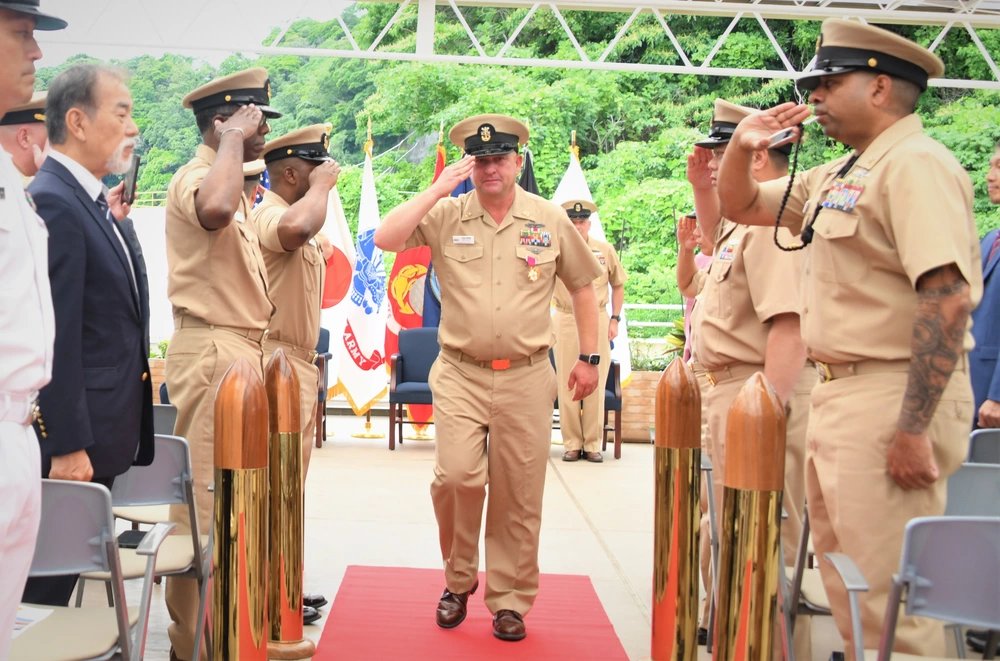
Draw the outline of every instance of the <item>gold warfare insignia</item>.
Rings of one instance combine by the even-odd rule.
[[[269,101],[270,101],[271,97],[271,85],[269,79],[265,81],[265,85],[264,87],[266,95]]]
[[[492,138],[492,127],[489,125],[484,125],[480,127],[479,133],[480,137],[483,142],[489,142]]]
[[[574,206],[574,211],[578,213],[582,212],[583,207],[581,203],[577,202]]]
[[[322,135],[322,139],[321,141],[323,149],[328,151],[329,139],[329,135],[325,133]]]
[[[818,53],[823,43],[823,37],[822,32],[817,38],[816,46],[815,51],[816,49],[816,53]]]

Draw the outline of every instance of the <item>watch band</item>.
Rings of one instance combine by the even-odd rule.
[[[620,315],[617,314],[609,316],[611,317],[609,318],[616,321],[621,321],[621,319]]]

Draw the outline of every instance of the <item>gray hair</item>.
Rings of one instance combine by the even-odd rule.
[[[73,107],[83,111],[92,118],[99,102],[94,95],[100,75],[107,75],[119,81],[125,81],[128,73],[122,69],[101,64],[87,63],[72,66],[55,77],[49,85],[45,111],[46,117],[46,125],[49,141],[53,144],[60,145],[66,142],[67,136],[66,115]]]

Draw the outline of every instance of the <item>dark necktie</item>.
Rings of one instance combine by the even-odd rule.
[[[105,196],[103,192],[100,192],[96,199],[96,203],[99,208],[104,216],[106,220],[109,219],[109,206]]]
[[[993,242],[987,257],[986,263],[989,264],[997,254],[998,250],[1000,250],[1000,232],[998,232]]]

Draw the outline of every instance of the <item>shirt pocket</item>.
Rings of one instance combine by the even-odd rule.
[[[722,260],[716,259],[710,269],[703,297],[704,315],[719,319],[728,318],[732,313],[732,275],[733,260]]]
[[[446,245],[443,249],[446,267],[440,274],[448,285],[461,288],[481,287],[483,280],[483,272],[487,265],[484,259],[484,246],[480,244],[470,245]]]
[[[518,263],[516,268],[517,276],[516,281],[519,286],[526,287],[541,282],[552,282],[555,277],[557,252],[550,248],[536,252],[526,246],[517,246],[515,255]],[[531,276],[532,268],[528,262],[529,258],[533,258],[536,276],[533,280]]]
[[[857,235],[861,219],[856,214],[827,208],[820,213],[813,227],[815,235],[822,239],[811,244],[809,249],[812,253],[812,267],[817,279],[824,282],[847,284],[857,282],[868,273],[869,265]]]
[[[321,277],[321,264],[322,258],[319,248],[311,243],[306,243],[302,248],[303,267],[306,271],[304,279],[304,285],[307,292],[311,294],[315,293]]]

